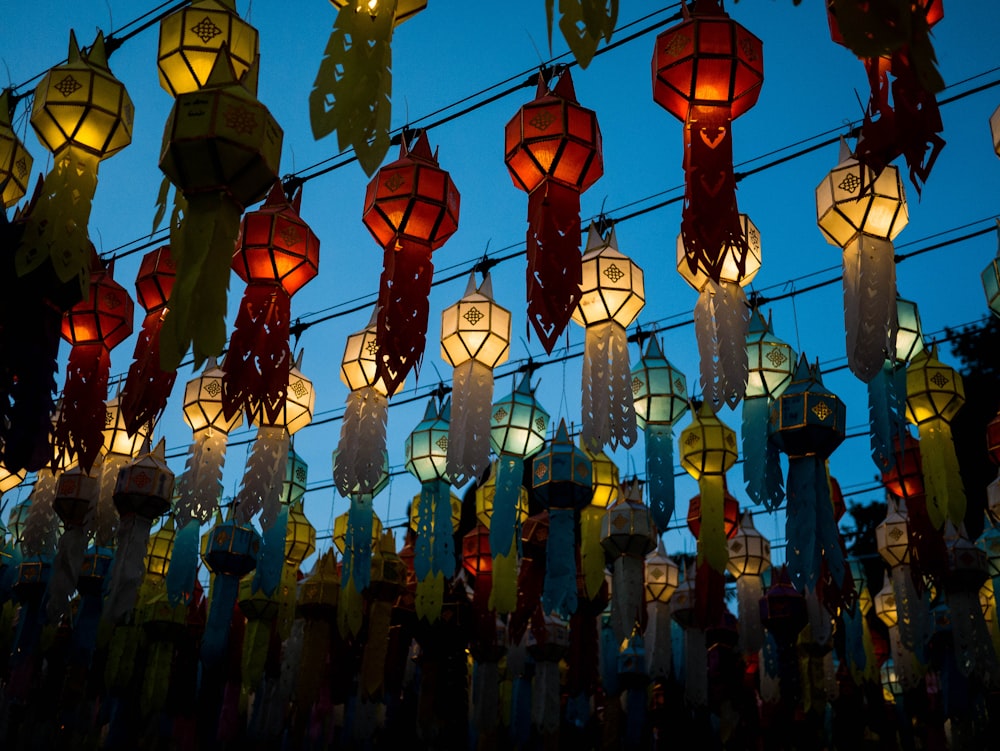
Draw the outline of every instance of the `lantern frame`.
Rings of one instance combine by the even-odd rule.
[[[690,409],[690,402],[688,397],[686,376],[672,365],[664,356],[658,338],[653,334],[642,358],[632,370],[632,380],[633,402],[636,414],[637,426],[643,430],[647,423],[657,425],[674,424]]]
[[[470,278],[464,295],[459,301],[443,310],[441,316],[441,334],[440,339],[441,357],[453,367],[458,367],[472,359],[492,370],[507,360],[509,355],[511,334],[511,312],[492,299],[492,285],[488,275],[484,278],[483,284],[476,288],[474,271]]]
[[[493,450],[498,454],[511,454],[525,458],[532,456],[543,447],[549,420],[549,413],[534,399],[534,389],[529,385],[530,373],[526,371],[513,392],[492,404],[490,439]]]
[[[775,399],[781,395],[792,381],[797,359],[792,346],[773,333],[770,310],[766,322],[761,312],[756,308],[752,314],[747,340],[748,376],[745,397],[750,398],[764,396]]]
[[[194,433],[208,429],[219,430],[227,434],[239,427],[243,421],[243,414],[239,409],[227,420],[223,409],[222,394],[224,372],[218,366],[215,358],[209,358],[201,374],[188,381],[185,387],[183,402],[183,418]]]

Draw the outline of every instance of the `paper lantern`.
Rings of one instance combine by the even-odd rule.
[[[99,467],[88,472],[79,464],[58,475],[52,507],[64,526],[53,562],[53,572],[50,580],[46,613],[51,621],[58,622],[61,618],[70,614],[72,597],[75,591],[88,541],[88,523],[92,512],[95,516],[101,488]]]
[[[986,438],[987,453],[994,464],[1000,466],[1000,409],[987,425]],[[1000,485],[1000,471],[997,477],[987,487],[987,512],[993,524],[1000,523]]]
[[[954,524],[963,524],[966,508],[966,499],[951,431],[950,423],[965,401],[964,385],[960,374],[937,359],[937,348],[934,344],[930,350],[924,350],[915,356],[907,369],[906,378],[907,397],[906,406],[906,419],[917,427],[920,442],[923,476],[928,516],[935,528],[941,529],[946,519]]]
[[[748,509],[741,515],[738,530],[728,541],[729,557],[727,569],[736,579],[740,643],[744,653],[750,654],[760,651],[764,642],[763,625],[761,621],[760,604],[764,591],[762,574],[771,566],[771,543],[754,527],[752,515]]]
[[[801,591],[815,588],[824,565],[835,587],[847,587],[845,577],[849,576],[845,563],[834,512],[826,461],[844,439],[846,428],[846,408],[842,400],[824,387],[818,364],[810,367],[804,354],[799,359],[792,382],[775,402],[771,411],[772,429],[770,439],[788,457],[786,534],[788,541],[786,556],[788,574]]]
[[[632,387],[637,426],[643,430],[649,505],[655,525],[661,533],[667,529],[675,504],[673,445],[673,426],[689,409],[686,377],[665,358],[659,339],[655,335],[650,338],[640,362],[632,370]]]
[[[612,568],[612,584],[611,621],[616,640],[620,644],[643,623],[644,587],[643,568],[647,555],[655,549],[656,538],[648,508],[642,501],[642,484],[636,478],[625,484],[620,499],[607,507],[602,524],[602,542],[608,562]]]
[[[846,344],[849,368],[858,378],[868,383],[881,367],[887,352],[894,352],[897,328],[895,256],[892,241],[908,222],[907,204],[902,182],[897,167],[887,166],[879,172],[872,172],[870,167],[861,165],[841,138],[839,163],[816,188],[817,222],[827,242],[842,248]]]
[[[62,337],[71,345],[61,406],[53,431],[53,440],[57,456],[74,457],[89,471],[101,449],[111,350],[132,333],[134,304],[127,291],[113,279],[113,262],[107,266],[97,260],[92,269],[87,298],[69,310],[63,318]]]
[[[11,124],[12,106],[10,99],[10,91],[6,89],[0,93],[0,206],[7,208],[15,205],[26,193],[33,163],[33,159],[14,131]]]
[[[671,605],[670,601],[679,584],[680,567],[666,555],[662,540],[658,536],[655,549],[647,555],[645,560],[644,579],[646,606],[646,628],[644,633],[649,674],[652,680],[665,680],[672,675]]]
[[[197,91],[206,85],[218,56],[225,55],[237,76],[242,76],[255,62],[259,53],[259,34],[255,28],[240,18],[236,11],[235,0],[195,0],[191,4],[168,15],[160,21],[157,60],[160,85],[173,97]]]
[[[606,446],[632,446],[636,439],[635,409],[630,389],[630,365],[626,329],[634,322],[646,302],[642,269],[618,250],[615,229],[605,239],[593,222],[588,229],[588,239],[582,262],[581,296],[572,320],[585,328],[584,359],[581,384],[583,420],[580,439],[585,446],[599,450]]]
[[[176,276],[161,334],[161,369],[174,371],[190,348],[196,369],[201,367],[207,357],[220,355],[226,343],[227,292],[241,215],[245,207],[264,198],[277,179],[283,132],[268,110],[256,97],[257,61],[238,76],[228,55],[220,50],[208,79],[199,90],[177,94],[165,127],[159,167],[186,202],[182,221],[171,233],[171,253],[176,265]]]
[[[763,53],[761,41],[725,13],[717,0],[698,0],[691,9],[684,5],[684,20],[657,36],[652,63],[654,101],[684,123],[685,198],[682,213],[681,231],[684,257],[689,271],[694,275],[700,267],[712,282],[719,284],[724,263],[733,263],[743,276],[747,268],[750,240],[741,225],[736,198],[736,181],[732,158],[732,122],[756,103],[763,80]],[[743,395],[741,386],[733,403]],[[728,309],[734,313],[738,310],[734,305]]]
[[[730,540],[738,533],[740,526],[740,509],[738,500],[728,491],[727,483],[724,483],[723,526],[726,539]],[[686,521],[689,530],[697,540],[701,535],[702,507],[701,495],[699,494],[690,499]]]
[[[427,407],[423,418],[408,436],[405,443],[406,468],[421,484],[420,504],[421,512],[417,530],[416,553],[414,563],[417,586],[415,605],[417,617],[433,623],[440,617],[444,594],[444,582],[455,574],[454,532],[447,466],[447,452],[450,403],[446,400],[439,405],[433,397]]]
[[[88,51],[82,53],[71,30],[67,61],[49,70],[35,88],[31,124],[40,141],[53,155],[53,167],[47,175],[38,200],[33,202],[27,221],[24,239],[15,252],[16,275],[23,277],[48,261],[59,281],[79,280],[81,291],[86,295],[91,273],[91,250],[88,227],[92,201],[96,192],[98,165],[131,143],[134,107],[123,84],[112,75],[108,65],[103,33],[99,33]]]
[[[421,131],[412,143],[403,138],[399,159],[379,169],[367,186],[363,214],[364,224],[384,251],[378,298],[376,339],[378,346],[376,371],[390,393],[394,393],[410,371],[418,366],[424,351],[429,305],[428,299],[433,277],[432,253],[445,244],[458,228],[460,196],[448,173],[440,168],[425,131]]]
[[[746,339],[748,375],[742,408],[742,426],[743,476],[750,499],[770,510],[777,510],[784,498],[783,480],[779,471],[774,473],[775,462],[768,460],[768,451],[773,449],[767,439],[771,406],[790,384],[797,359],[792,347],[774,333],[770,313],[766,320],[759,309],[754,309]]]
[[[290,200],[279,182],[275,181],[262,208],[246,214],[242,219],[238,247],[232,262],[233,268],[246,286],[222,365],[224,410],[228,416],[242,410],[250,420],[261,414],[264,421],[275,422],[285,400],[286,373],[291,356],[289,337],[292,296],[318,274],[319,239],[300,217],[301,189]]]
[[[997,218],[997,224],[998,244],[997,255],[981,273],[981,279],[985,294],[988,306],[994,315],[1000,317],[1000,218]]]
[[[477,288],[473,271],[462,298],[441,313],[441,356],[453,367],[451,416],[448,446],[448,473],[455,485],[462,486],[480,475],[489,463],[489,418],[494,386],[493,370],[508,359],[511,334],[511,312],[494,302],[490,274],[485,271],[482,282]]]
[[[162,414],[176,378],[176,370],[165,371],[161,368],[160,351],[160,332],[175,278],[175,268],[169,246],[165,245],[151,251],[143,256],[135,282],[137,298],[145,313],[121,396],[121,408],[127,430],[131,434],[136,433],[141,425],[154,423]]]
[[[251,526],[242,524],[231,518],[225,521],[220,521],[207,533],[207,542],[202,557],[207,568],[214,576],[209,609],[200,651],[201,661],[207,665],[219,667],[229,640],[230,622],[239,593],[239,581],[256,568],[261,542],[260,534]]]
[[[570,74],[567,68],[560,72],[554,84],[540,75],[535,99],[521,107],[505,128],[505,162],[514,185],[528,194],[527,267],[526,274],[528,317],[546,352],[551,352],[574,312],[581,296],[582,275],[580,249],[580,195],[603,175],[602,141],[596,113],[578,104]]]
[[[398,0],[394,2],[380,2],[376,0],[330,0],[338,12],[309,99],[309,115],[314,138],[319,139],[336,131],[340,151],[353,150],[366,174],[370,176],[375,172],[387,153],[390,145],[392,67],[391,60],[391,41],[395,27],[427,6],[427,0]]]

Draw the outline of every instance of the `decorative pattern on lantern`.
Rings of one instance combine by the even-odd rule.
[[[227,57],[237,76],[241,76],[256,62],[259,52],[259,33],[254,27],[240,18],[236,10],[235,0],[194,0],[191,4],[167,16],[160,22],[157,61],[160,85],[173,97],[197,91],[206,85],[219,53]]]
[[[314,137],[318,140],[336,131],[338,135],[338,146],[341,151],[353,149],[366,175],[372,175],[387,154],[390,144],[389,132],[391,121],[391,41],[395,27],[425,8],[428,0],[330,0],[338,11],[309,99],[310,121]]]
[[[763,53],[761,41],[725,13],[719,0],[697,0],[692,10],[683,4],[684,21],[658,35],[652,62],[654,100],[684,123],[685,200],[682,212],[681,233],[684,259],[691,274],[703,273],[717,286],[722,279],[723,267],[728,264],[737,270],[736,282],[747,272],[751,240],[741,222],[736,199],[736,182],[733,164],[731,123],[756,103],[763,81]],[[743,396],[741,387],[734,400]]]
[[[417,531],[414,567],[417,584],[415,606],[416,616],[432,623],[440,616],[444,595],[444,582],[455,574],[454,532],[447,466],[447,455],[450,401],[444,398],[440,403],[433,397],[427,407],[422,421],[410,433],[405,442],[406,469],[421,482],[420,506],[421,510]]]
[[[86,297],[91,271],[91,248],[88,229],[92,201],[96,192],[98,165],[131,143],[134,107],[123,84],[112,75],[108,65],[103,33],[99,32],[89,51],[82,53],[71,30],[68,61],[49,70],[35,89],[30,123],[40,141],[53,155],[53,167],[46,176],[38,199],[32,204],[22,242],[15,252],[16,275],[23,277],[48,261],[60,282],[78,279],[82,293]]]
[[[162,246],[144,255],[141,261],[135,284],[138,301],[146,312],[134,350],[133,357],[120,398],[120,404],[127,431],[134,435],[143,424],[152,425],[162,414],[176,378],[176,370],[165,371],[161,368],[160,351],[160,332],[174,282],[176,272],[169,246]]]
[[[10,100],[10,89],[4,89],[0,94],[0,207],[7,208],[13,206],[25,195],[34,160],[12,128],[11,119],[13,106]]]
[[[649,503],[654,523],[661,533],[667,529],[675,504],[673,426],[689,409],[686,377],[665,358],[659,339],[655,335],[650,337],[645,351],[640,361],[632,371],[632,388],[637,424],[644,431],[644,446]]]
[[[275,181],[262,208],[246,214],[242,219],[238,249],[232,260],[233,269],[247,284],[223,362],[223,404],[226,415],[231,415],[242,409],[249,420],[261,414],[265,422],[275,422],[284,402],[287,383],[285,376],[291,356],[289,338],[292,296],[319,273],[319,239],[300,217],[301,188],[289,200],[281,184]]]
[[[845,564],[834,512],[826,461],[845,437],[846,405],[823,385],[818,363],[810,367],[804,352],[800,357],[791,383],[772,406],[770,439],[788,458],[786,536],[787,540],[786,567],[791,580],[800,591],[815,589],[825,566],[834,587],[842,592],[849,591],[849,572]]]
[[[760,610],[760,601],[764,594],[763,574],[771,565],[771,548],[769,540],[755,528],[751,511],[745,510],[741,517],[735,534],[731,536],[728,543],[729,553],[728,570],[736,579],[740,640],[743,653],[755,654],[762,648],[764,638]]]
[[[432,153],[425,130],[420,131],[411,145],[404,136],[401,142],[400,158],[379,170],[367,186],[363,216],[364,223],[374,238],[385,251],[377,305],[377,375],[384,381],[387,391],[394,394],[410,370],[418,366],[424,351],[429,308],[428,298],[433,278],[432,253],[446,242],[458,228],[460,196],[448,173],[439,167],[436,153]]]
[[[515,186],[528,194],[527,266],[526,277],[528,317],[546,352],[551,352],[574,312],[581,297],[582,272],[580,250],[580,194],[593,185],[603,174],[602,139],[595,112],[578,104],[570,73],[567,68],[552,74],[556,84],[540,75],[535,99],[522,107],[505,127],[505,162]]]
[[[902,181],[897,168],[890,165],[877,173],[862,165],[841,138],[839,162],[816,187],[817,223],[828,243],[842,248],[846,349],[849,368],[863,382],[868,383],[881,368],[887,353],[894,352],[898,325],[896,305],[896,276],[893,240],[908,222],[908,210]]]
[[[634,478],[623,484],[622,493],[618,500],[607,507],[602,524],[602,543],[608,562],[612,566],[611,601],[611,622],[616,641],[620,646],[635,630],[642,631],[644,611],[644,591],[643,568],[646,556],[655,549],[657,536],[652,525],[648,508],[642,501],[642,482]]]
[[[577,609],[577,574],[575,544],[578,512],[589,503],[592,496],[592,466],[585,452],[571,441],[564,420],[561,420],[555,435],[544,449],[532,461],[532,486],[536,498],[548,509],[549,521],[545,574],[542,596],[542,608],[545,613],[556,613],[568,619]]]
[[[490,547],[493,558],[493,590],[491,594],[491,603],[498,614],[512,613],[517,605],[517,582],[521,540],[519,510],[524,489],[524,462],[543,448],[550,415],[536,401],[530,382],[530,371],[525,371],[512,392],[493,404],[491,418],[491,445],[498,458],[495,475],[495,489],[490,527]]]
[[[767,439],[772,404],[790,384],[797,359],[792,347],[773,333],[770,311],[766,320],[758,308],[751,315],[750,327],[746,337],[748,376],[742,409],[742,425],[743,475],[750,500],[770,510],[776,510],[784,499],[783,480],[780,471],[774,472],[775,462],[768,459],[768,451],[776,451]]]
[[[594,223],[589,226],[587,244],[582,261],[581,298],[573,314],[573,322],[585,327],[584,360],[582,374],[582,415],[581,444],[597,451],[608,445],[631,447],[636,439],[636,416],[630,385],[630,365],[626,329],[635,321],[645,304],[643,270],[618,250],[616,232],[613,226],[608,237],[604,238]]]
[[[493,400],[494,383],[493,370],[508,359],[511,334],[511,313],[494,301],[490,276],[488,270],[477,288],[475,281],[475,273],[471,274],[463,297],[441,313],[441,356],[453,367],[451,419],[448,446],[448,473],[453,483],[460,487],[479,476],[489,463],[490,406]]]
[[[935,343],[930,350],[925,349],[915,356],[907,369],[906,380],[907,395],[906,414],[908,421],[917,426],[920,443],[923,476],[928,516],[934,527],[940,530],[947,519],[958,525],[964,522],[966,507],[966,498],[951,432],[951,422],[965,401],[964,382],[959,373],[937,359],[937,347]]]
[[[166,123],[159,167],[185,200],[182,222],[171,224],[170,249],[176,265],[176,277],[162,331],[161,369],[174,371],[191,348],[195,368],[200,368],[207,357],[220,355],[226,343],[227,291],[243,208],[263,198],[277,179],[283,132],[266,107],[256,99],[257,60],[242,74],[237,75],[228,54],[221,48],[206,84],[196,91],[178,94]]]
[[[103,444],[108,379],[110,368],[110,351],[132,333],[134,304],[127,291],[113,279],[113,262],[106,267],[95,255],[87,298],[71,308],[63,317],[62,338],[71,344],[61,405],[53,430],[53,442],[58,463],[74,457],[87,471],[91,469]]]

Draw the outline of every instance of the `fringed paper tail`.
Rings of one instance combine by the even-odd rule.
[[[953,590],[946,593],[946,598],[951,608],[952,618],[952,635],[958,669],[965,676],[976,676],[986,686],[996,686],[1000,675],[1000,666],[986,622],[983,616],[978,591]]]
[[[472,723],[474,728],[481,737],[489,735],[496,731],[499,721],[500,689],[498,665],[495,661],[480,661],[475,664],[473,680],[473,700]]]
[[[869,383],[881,369],[887,357],[894,353],[897,328],[896,279],[893,242],[859,233],[843,250],[843,276],[846,346],[849,369],[863,382]]]
[[[632,389],[626,328],[612,321],[591,325],[586,327],[582,385],[582,442],[590,449],[599,450],[608,445],[614,448],[620,446],[631,447],[637,438],[636,419]]]
[[[939,529],[943,527],[945,520],[950,520],[957,526],[963,524],[966,511],[966,498],[950,426],[945,420],[935,419],[918,425],[921,459],[928,517],[935,528]]]
[[[575,515],[573,509],[557,508],[550,508],[548,539],[546,545],[546,563],[542,599],[542,607],[546,613],[556,613],[567,618],[575,612],[577,607],[577,592],[575,554]]]
[[[898,624],[888,627],[889,634],[890,652],[897,679],[904,690],[911,690],[921,685],[927,667],[922,665],[913,651],[904,646],[901,639]]]
[[[611,619],[616,640],[619,644],[628,639],[641,620],[640,611],[643,605],[643,564],[640,559],[629,556],[618,556],[612,566],[611,607]]]
[[[708,704],[708,679],[706,633],[700,628],[693,626],[685,629],[684,655],[684,692],[687,703],[691,706],[705,708]]]
[[[769,510],[776,510],[784,499],[784,484],[780,464],[768,460],[770,411],[772,402],[770,398],[765,395],[743,399],[742,424],[743,473],[748,495],[754,503],[762,505]]]
[[[518,555],[516,541],[512,539],[506,553],[493,553],[492,571],[493,585],[491,589],[488,603],[490,608],[500,615],[507,615],[513,613],[518,607]]]
[[[590,504],[582,509],[580,513],[580,566],[583,574],[585,595],[591,600],[596,597],[605,580],[605,552],[601,543],[602,523],[605,511],[601,508]]]
[[[53,431],[53,440],[57,453],[63,457],[63,461],[74,456],[85,470],[90,471],[103,445],[108,378],[110,369],[110,353],[102,341],[91,344],[78,344],[71,347],[66,372],[66,380],[57,419]]]
[[[70,602],[76,590],[78,577],[87,545],[87,532],[82,526],[73,526],[66,529],[60,537],[52,568],[52,573],[48,588],[48,597],[46,607],[46,614],[50,623],[56,623],[62,618],[70,614]]]
[[[494,387],[493,370],[473,358],[454,369],[447,455],[447,473],[456,487],[461,487],[478,476],[489,463],[490,449],[490,418]]]
[[[261,547],[257,566],[254,575],[252,588],[254,592],[261,591],[269,597],[274,595],[280,583],[285,562],[286,537],[288,517],[288,506],[280,503],[275,520],[268,528],[263,530]]]
[[[207,428],[196,432],[191,443],[184,471],[178,479],[178,497],[175,509],[176,519],[181,520],[193,519],[203,524],[209,521],[216,511],[223,488],[222,477],[227,448],[228,436],[226,432],[211,428]]]
[[[334,481],[342,496],[348,497],[355,493],[372,493],[379,483],[386,464],[386,431],[388,399],[373,387],[365,387],[351,392],[348,397],[341,427],[340,439],[334,462]]]
[[[260,525],[266,531],[275,522],[280,504],[281,489],[285,478],[289,446],[289,436],[283,427],[260,425],[236,500],[234,518],[239,525],[246,526],[255,515],[260,511]]]
[[[145,573],[145,556],[153,519],[134,513],[123,514],[119,523],[116,549],[103,609],[103,616],[110,622],[116,622],[135,607],[139,588]]]
[[[52,507],[57,488],[57,478],[49,469],[42,469],[37,472],[35,483],[30,495],[31,505],[29,506],[24,528],[21,537],[21,553],[25,557],[50,555],[56,551],[59,520]]]
[[[519,536],[518,506],[523,482],[524,461],[521,457],[509,454],[501,454],[497,463],[493,512],[490,521],[490,546],[495,562],[497,557],[512,549],[512,545]]]
[[[872,459],[881,472],[887,472],[895,467],[896,459],[895,445],[898,440],[901,446],[906,433],[906,398],[905,367],[893,364],[892,360],[887,358],[880,369],[867,384]]]
[[[97,504],[92,510],[92,514],[88,523],[89,531],[99,547],[113,547],[119,524],[119,513],[113,499],[115,489],[119,473],[132,459],[129,455],[115,453],[108,453],[103,455],[103,459],[100,467],[100,493]]]
[[[558,661],[552,660],[540,660],[535,663],[535,672],[531,684],[531,717],[532,725],[540,732],[544,734],[555,733],[559,727],[561,714],[560,707],[560,670]]]
[[[389,394],[395,393],[410,371],[418,367],[424,353],[429,311],[429,298],[433,277],[432,248],[428,245],[404,240],[398,249],[391,244],[384,252],[384,265],[379,287],[376,338],[378,344],[377,377],[382,379]]]
[[[723,475],[704,475],[698,480],[701,498],[701,526],[698,538],[698,563],[705,562],[717,572],[725,573],[729,557],[729,552],[724,523],[724,509],[725,491]]]
[[[645,640],[647,663],[647,670],[651,680],[664,682],[673,677],[672,658],[672,645],[671,626],[672,620],[669,603],[654,601],[647,603],[647,622],[644,634]]]
[[[363,592],[369,587],[371,567],[373,514],[372,503],[373,497],[369,494],[352,494],[350,498],[345,545],[342,563],[342,582],[351,582],[359,593]]]
[[[764,634],[760,614],[760,601],[764,594],[762,578],[758,575],[743,574],[736,579],[740,643],[742,650],[745,654],[755,654],[763,647]]]
[[[207,667],[218,669],[220,661],[224,658],[229,636],[230,625],[239,591],[239,579],[231,575],[216,574],[213,581],[210,606],[201,645],[201,660]],[[308,663],[314,665],[319,663]]]
[[[368,631],[362,656],[360,672],[360,691],[362,699],[377,702],[382,698],[384,688],[386,665],[392,621],[393,602],[382,599],[374,599],[369,607]]]
[[[819,574],[820,554],[820,541],[816,540],[817,518],[816,458],[812,457],[789,457],[787,492],[786,527],[788,572],[792,582],[800,592],[807,587],[814,587]]]
[[[200,533],[199,524],[194,520],[190,520],[177,529],[166,579],[167,594],[171,603],[176,605],[182,602],[189,602],[193,594],[200,551]]]
[[[736,284],[725,282],[718,284],[710,280],[704,285],[695,308],[694,316],[700,360],[700,380],[705,399],[716,412],[724,403],[734,409],[745,393],[748,375],[748,363],[746,349],[746,337],[749,329],[750,311],[742,288]]]
[[[662,533],[668,529],[668,525],[674,511],[675,503],[673,431],[670,425],[655,424],[647,422],[644,431],[644,437],[646,464],[646,475],[650,512],[657,530]]]
[[[913,571],[909,565],[900,564],[891,567],[890,572],[892,585],[897,611],[897,623],[899,627],[901,641],[904,646],[915,653],[923,661],[924,648],[925,642],[931,635],[929,631],[928,604],[917,589],[913,577]]]
[[[161,366],[160,349],[160,333],[166,312],[164,308],[149,313],[145,316],[137,339],[131,364],[120,397],[120,408],[128,435],[135,435],[143,425],[151,425],[162,415],[176,379],[176,370],[164,371]]]

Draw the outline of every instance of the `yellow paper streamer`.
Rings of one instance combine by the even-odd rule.
[[[418,618],[422,618],[431,623],[437,621],[440,616],[443,602],[444,584],[444,575],[441,571],[429,575],[417,583],[415,602],[415,613]]]
[[[957,526],[964,523],[967,502],[961,477],[959,466],[949,423],[942,419],[921,423],[918,427],[920,443],[922,471],[925,488],[928,516],[931,522],[937,529],[941,529],[946,519]]]
[[[368,634],[363,653],[360,675],[361,698],[377,700],[381,698],[384,681],[386,660],[392,615],[393,603],[385,600],[375,600],[370,606]]]
[[[337,618],[338,631],[343,639],[352,636],[357,636],[361,629],[363,620],[364,602],[361,594],[357,589],[352,579],[341,582],[341,589],[338,603]]]
[[[591,504],[582,509],[580,513],[580,563],[584,576],[584,581],[586,594],[589,599],[596,597],[605,579],[605,554],[601,541],[601,533],[602,521],[605,510]]]
[[[725,492],[723,475],[705,474],[699,480],[701,500],[701,525],[698,543],[698,559],[699,565],[704,559],[715,570],[724,574],[729,560],[729,550],[724,525],[724,508]]]
[[[490,608],[499,614],[508,614],[515,611],[517,604],[517,586],[518,564],[516,542],[516,538],[511,541],[511,548],[506,554],[498,555],[493,559],[493,583],[488,603]]]

